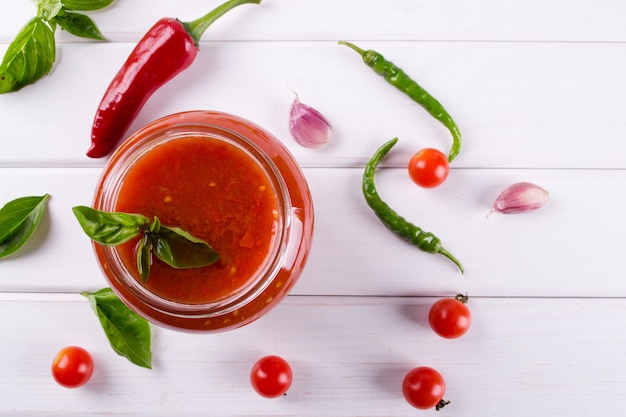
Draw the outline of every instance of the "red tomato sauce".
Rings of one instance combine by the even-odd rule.
[[[172,301],[195,304],[218,301],[236,292],[247,284],[265,262],[275,238],[278,212],[276,197],[271,184],[261,168],[242,150],[226,142],[198,137],[185,137],[162,143],[137,160],[127,173],[120,189],[115,211],[142,214],[151,219],[156,215],[164,225],[179,227],[206,241],[219,253],[220,259],[214,264],[202,268],[174,269],[154,257],[149,278],[143,285],[155,294]],[[136,263],[136,239],[118,247],[122,261],[140,283]]]

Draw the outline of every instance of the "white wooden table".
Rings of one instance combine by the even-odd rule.
[[[192,20],[217,5],[219,1],[117,0],[112,7],[90,14],[110,42],[87,42],[58,31],[58,60],[50,76],[18,92],[0,96],[0,205],[20,196],[52,194],[41,228],[20,254],[0,261],[0,416],[140,415],[145,416],[395,416],[428,415],[476,417],[499,416],[622,416],[626,380],[626,281],[624,277],[626,214],[626,4],[621,0],[507,0],[386,0],[264,0],[260,6],[242,6],[220,19],[205,35],[195,64],[152,97],[130,130],[159,117],[182,110],[209,109],[233,113],[256,122],[282,139],[302,166],[311,188],[316,210],[316,231],[309,263],[291,295],[269,315],[242,329],[218,335],[185,334],[153,327],[154,370],[139,369],[112,351],[88,303],[78,292],[106,287],[88,240],[73,217],[71,206],[90,203],[104,161],[85,157],[94,111],[107,85],[143,33],[161,16]],[[448,149],[450,134],[415,104],[368,69],[354,52],[336,43],[344,39],[384,53],[437,97],[461,126],[465,142],[445,185],[430,191],[412,185],[404,167],[413,151],[426,146]],[[364,164],[380,144],[396,136],[401,139],[376,176],[380,193],[400,214],[438,235],[467,268],[463,276],[443,257],[426,254],[396,238],[379,223],[361,197],[360,180]],[[439,412],[414,410],[403,399],[400,388],[405,372],[418,365],[434,366],[446,377],[450,405]],[[294,92],[328,117],[336,132],[332,144],[317,150],[301,148],[287,134],[287,118]],[[470,333],[457,340],[440,339],[428,328],[427,311],[436,298],[468,292],[474,320]],[[295,380],[287,396],[273,401],[258,397],[247,379],[253,362],[267,353],[283,356],[292,364]],[[76,390],[62,389],[51,377],[50,364],[58,349],[79,344],[93,353],[97,367],[89,384]],[[551,192],[549,204],[535,213],[485,216],[500,190],[517,181],[533,181]],[[32,1],[18,0],[4,3],[0,15],[0,54],[36,10]]]

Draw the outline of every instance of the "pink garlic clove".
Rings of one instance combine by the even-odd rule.
[[[297,143],[305,147],[314,148],[321,146],[329,142],[332,136],[332,129],[330,124],[322,115],[319,111],[307,105],[300,102],[297,94],[290,108],[289,117],[289,130],[291,135]]]
[[[497,198],[492,207],[491,211],[505,214],[522,213],[539,209],[548,201],[549,193],[544,189],[534,184],[527,182],[521,182],[512,185],[503,190]]]

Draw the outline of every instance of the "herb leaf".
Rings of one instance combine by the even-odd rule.
[[[48,22],[43,17],[35,17],[28,22],[9,46],[0,65],[0,94],[16,91],[29,84],[33,83],[49,73],[56,59],[55,30],[55,25]]]
[[[74,35],[79,37],[98,40],[106,40],[92,19],[85,15],[63,9],[55,16],[54,20],[58,23],[61,28]]]
[[[145,282],[149,276],[153,253],[161,260],[170,266],[178,269],[193,268],[210,265],[219,259],[218,253],[214,251],[208,243],[195,237],[181,228],[164,226],[156,216],[151,223],[148,218],[144,215],[115,212],[105,212],[84,206],[75,206],[73,211],[81,226],[87,235],[98,243],[110,246],[121,244],[141,235],[141,239],[136,246],[137,260],[137,266],[141,279]]]
[[[0,209],[0,258],[7,256],[15,252],[23,246],[32,235],[39,224],[45,210],[46,203],[50,196],[46,194],[39,197],[22,197],[9,202]]]
[[[210,265],[219,259],[219,255],[204,241],[193,236],[184,230],[177,227],[171,227],[160,225],[160,230],[154,234],[153,252],[158,258],[172,267],[181,269],[186,268],[195,268]]]
[[[143,282],[146,282],[149,276],[152,260],[152,240],[149,234],[145,234],[139,242],[137,246],[137,265],[140,276]]]
[[[62,9],[63,5],[61,0],[36,0],[38,9],[37,16],[49,21],[57,15]]]
[[[104,8],[110,5],[115,0],[62,0],[63,5],[68,9],[73,10],[87,11],[92,10],[96,10]]]
[[[77,206],[72,209],[82,228],[89,237],[98,243],[110,246],[121,244],[126,242],[135,237],[139,236],[150,223],[149,219],[145,216],[139,214],[117,213],[105,212],[84,206]]]
[[[115,352],[125,357],[131,362],[139,366],[151,369],[152,365],[151,342],[151,333],[149,323],[143,318],[134,312],[117,297],[110,288],[104,288],[93,293],[82,291],[81,295],[85,296],[89,301],[101,324],[106,336]]]

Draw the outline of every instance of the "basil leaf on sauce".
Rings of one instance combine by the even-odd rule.
[[[219,255],[213,250],[211,246],[204,241],[193,236],[184,230],[177,227],[170,227],[161,225],[159,231],[155,233],[153,247],[154,254],[161,260],[172,267],[181,269],[188,268],[195,268],[210,265],[219,259]]]
[[[44,213],[47,201],[50,198],[49,193],[39,197],[32,196],[19,198],[6,203],[0,210],[0,258],[5,257],[19,250],[28,240],[32,235],[39,224]]]
[[[93,240],[103,245],[112,246],[124,243],[140,235],[150,223],[149,219],[145,216],[138,214],[116,213],[100,211],[86,206],[77,206],[72,209],[76,218],[87,235]]]
[[[149,277],[152,260],[152,240],[149,234],[145,234],[139,242],[137,248],[137,263],[138,271],[143,282],[147,281]]]
[[[106,7],[110,5],[115,0],[61,0],[62,4],[68,9],[73,10],[87,11],[92,10],[98,10]]]
[[[71,11],[67,11],[63,9],[55,16],[54,21],[58,23],[61,28],[76,36],[89,39],[102,40],[106,40],[92,19],[85,15]]]
[[[133,311],[116,296],[110,288],[104,288],[93,293],[83,291],[81,295],[85,296],[89,301],[101,324],[106,336],[115,352],[126,358],[131,362],[141,367],[152,369],[151,334],[149,323],[143,318]]]
[[[144,282],[148,279],[152,262],[152,254],[173,268],[181,269],[203,267],[216,262],[219,258],[219,254],[206,242],[177,227],[164,226],[156,216],[151,223],[147,217],[139,214],[100,211],[86,206],[77,206],[72,209],[82,228],[89,237],[98,243],[105,245],[112,246],[124,243],[136,237],[141,236],[136,248],[137,258],[137,267],[141,278]]]
[[[50,72],[56,59],[55,30],[55,25],[40,17],[35,17],[28,22],[9,46],[0,65],[0,94],[16,91],[38,80]]]

